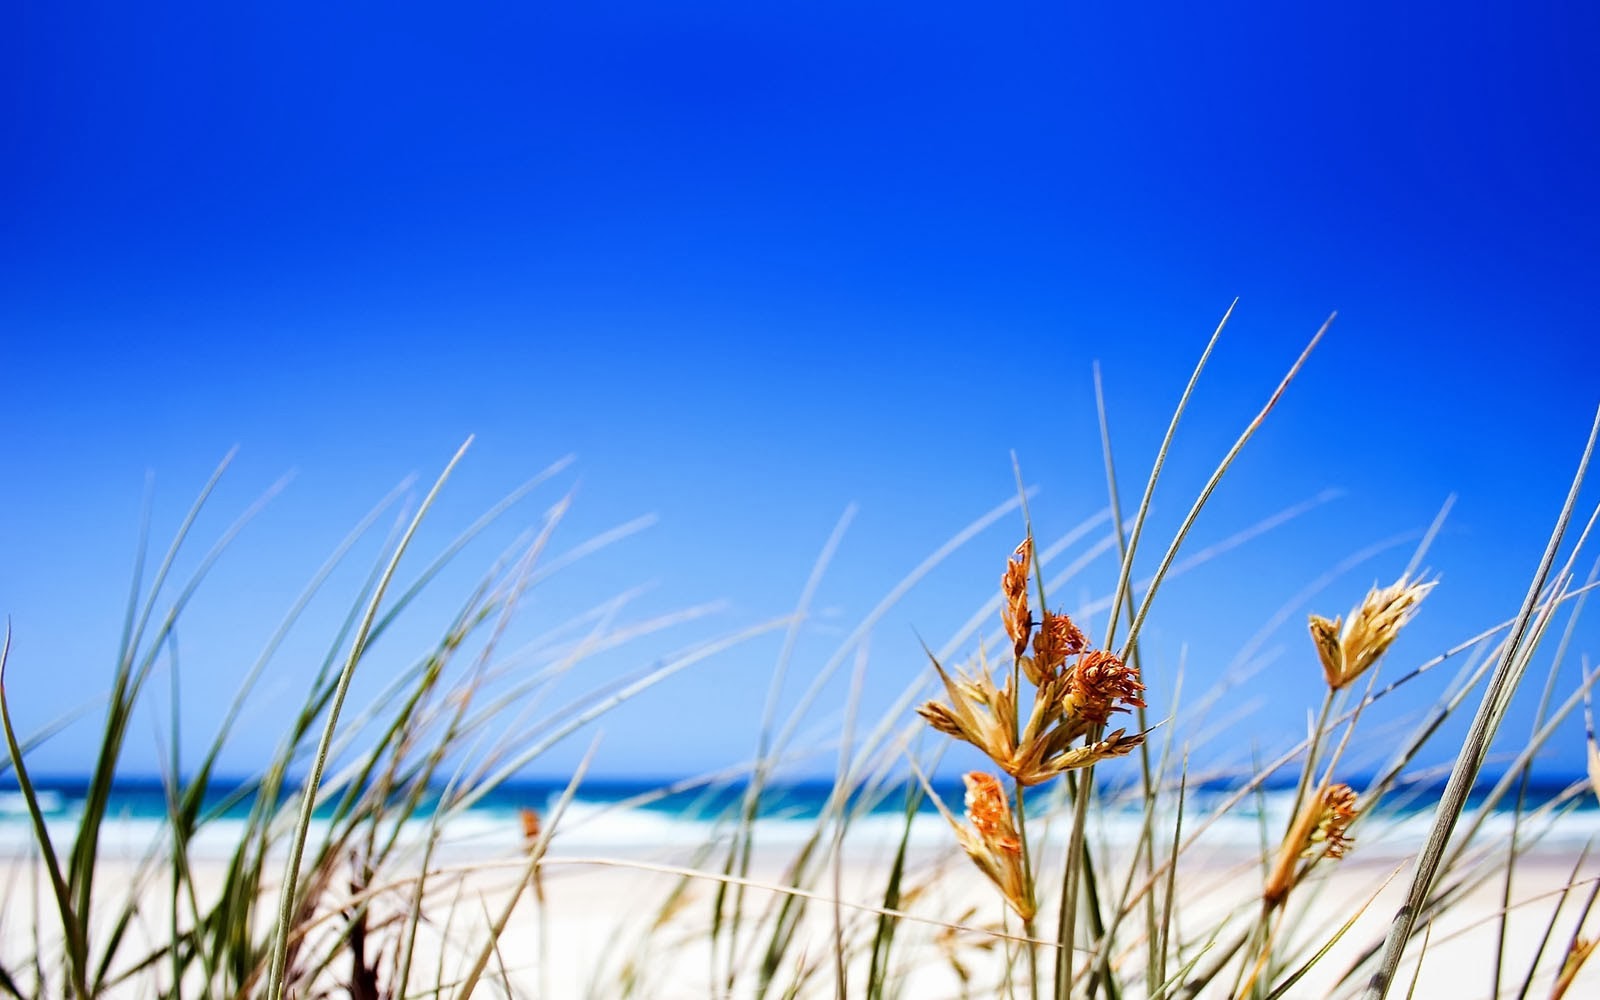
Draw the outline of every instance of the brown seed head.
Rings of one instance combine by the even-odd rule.
[[[1112,713],[1128,711],[1128,707],[1145,707],[1140,694],[1144,689],[1136,670],[1108,651],[1098,650],[1081,655],[1070,676],[1066,697],[1066,705],[1068,713],[1090,726],[1104,726]]]
[[[1342,858],[1353,841],[1346,831],[1358,813],[1358,796],[1348,784],[1339,784],[1323,789],[1315,804],[1319,811],[1314,829],[1309,836],[1310,842],[1302,853],[1308,856],[1315,852],[1317,845],[1326,843],[1326,856],[1335,859]]]
[[[1342,858],[1354,840],[1346,831],[1358,812],[1357,795],[1348,784],[1338,784],[1318,789],[1304,802],[1285,837],[1263,890],[1263,899],[1270,908],[1280,906],[1319,858],[1319,850],[1329,858]]]
[[[1003,787],[997,777],[981,772],[971,772],[965,775],[967,817],[984,842],[992,848],[1013,854],[1021,854],[1021,845]]]
[[[1083,633],[1067,615],[1046,610],[1039,628],[1033,639],[1033,662],[1034,670],[1029,672],[1031,680],[1035,671],[1041,677],[1054,676],[1068,657],[1081,654],[1086,649],[1087,641]],[[1036,685],[1041,681],[1033,680]]]
[[[967,814],[971,827],[963,826],[952,820],[957,838],[964,850],[978,867],[1000,890],[1007,902],[1024,920],[1031,919],[1036,911],[1032,889],[1026,873],[1020,837],[1007,801],[1004,789],[997,777],[981,772],[971,772],[965,775]]]
[[[541,823],[539,815],[534,809],[522,808],[518,812],[525,841],[530,844],[537,840],[541,831]]]
[[[1026,650],[1030,631],[1033,625],[1029,609],[1027,593],[1028,576],[1033,552],[1031,537],[1026,539],[1016,548],[1013,558],[1009,560],[1001,581],[1004,604],[1002,611],[1002,620],[1008,635],[1012,640],[1014,656],[1021,657]]]

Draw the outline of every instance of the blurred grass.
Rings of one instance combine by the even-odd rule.
[[[1137,779],[1108,783],[1094,774],[1105,718],[1073,719],[1087,650],[1048,684],[1016,635],[996,628],[999,592],[929,655],[942,666],[967,649],[969,679],[1000,660],[1004,683],[973,703],[985,711],[1010,698],[996,738],[1015,749],[1041,712],[1072,726],[1049,752],[1086,755],[1061,780],[1011,784],[1002,829],[969,798],[968,854],[1019,867],[1028,898],[1010,902],[952,850],[929,855],[913,836],[934,787],[906,776],[935,773],[950,743],[907,711],[927,694],[933,674],[912,679],[882,718],[858,718],[871,633],[897,601],[952,553],[1020,510],[1037,610],[1106,551],[1119,557],[1099,646],[1132,678],[1145,678],[1138,640],[1164,581],[1308,508],[1303,504],[1203,553],[1179,556],[1207,501],[1329,327],[1323,326],[1218,464],[1148,576],[1136,569],[1160,475],[1186,404],[1228,319],[1224,316],[1176,407],[1131,519],[1124,517],[1104,396],[1097,399],[1110,509],[1035,550],[1022,470],[1017,495],[955,534],[900,582],[806,675],[810,683],[785,715],[781,695],[797,667],[797,638],[854,513],[847,511],[825,543],[791,612],[703,643],[549,709],[554,682],[602,651],[705,614],[694,607],[639,623],[621,615],[626,595],[586,619],[548,668],[512,676],[498,645],[527,594],[640,525],[623,525],[553,555],[548,550],[572,499],[564,496],[460,598],[448,628],[353,715],[344,704],[373,642],[396,624],[471,541],[567,464],[557,462],[475,521],[403,583],[418,528],[467,446],[455,455],[416,509],[402,513],[356,592],[274,754],[244,785],[223,787],[214,772],[260,681],[307,606],[406,491],[388,495],[337,547],[278,625],[198,760],[185,762],[176,625],[207,573],[278,486],[222,533],[180,585],[171,576],[228,462],[206,483],[147,582],[148,513],[84,807],[68,837],[46,819],[28,757],[71,720],[44,721],[20,737],[4,689],[11,629],[0,652],[0,722],[34,840],[22,877],[38,892],[29,927],[0,927],[0,992],[14,996],[209,998],[551,996],[564,956],[551,945],[570,899],[548,890],[547,877],[627,872],[650,889],[627,901],[585,979],[591,996],[900,997],[1293,997],[1312,986],[1331,996],[1381,998],[1465,933],[1492,958],[1481,995],[1570,996],[1593,945],[1584,933],[1600,882],[1582,854],[1556,891],[1520,897],[1519,861],[1583,799],[1600,791],[1578,782],[1551,801],[1532,803],[1527,787],[1540,751],[1588,694],[1594,671],[1573,691],[1558,688],[1593,574],[1580,586],[1574,570],[1595,518],[1567,543],[1599,418],[1517,614],[1378,686],[1379,673],[1333,681],[1320,706],[1280,706],[1312,719],[1299,745],[1238,769],[1228,795],[1195,799],[1187,733],[1220,702],[1220,689],[1180,704],[1181,668],[1131,702]],[[700,790],[715,807],[706,842],[678,860],[566,854],[558,849],[586,764],[514,856],[445,857],[451,825],[524,768],[677,672],[782,631],[749,761],[621,805]],[[106,881],[102,845],[129,731],[159,667],[169,670],[162,837],[129,878]],[[1420,778],[1413,765],[1481,687],[1480,700],[1425,839],[1386,877],[1407,888],[1386,930],[1364,916],[1390,905],[1385,880],[1346,883],[1339,855],[1385,842]],[[833,790],[798,842],[767,843],[767,818],[791,763],[820,749],[801,742],[826,687],[848,666],[853,680],[835,738]],[[1361,791],[1339,791],[1367,708],[1465,652],[1467,658],[1426,717],[1375,745],[1388,757]],[[1565,614],[1533,726],[1488,794],[1468,805],[1508,705],[1552,625]],[[1227,865],[1207,853],[1206,833],[1287,773],[1298,777],[1281,830],[1262,819],[1260,846]],[[196,858],[195,843],[236,805],[247,815],[221,862]],[[1138,817],[1131,843],[1107,839],[1105,815]],[[867,843],[864,819],[898,815],[894,836]],[[1291,599],[1263,635],[1330,583],[1330,573]],[[1353,541],[1341,572],[1394,546]],[[1511,960],[1516,926],[1539,941],[1525,967]],[[1400,580],[1413,579],[1440,522],[1434,522]],[[1003,772],[1014,763],[1005,747],[980,747]],[[1327,637],[1297,657],[1313,672]],[[1512,818],[1508,832],[1487,821],[1497,807]],[[1055,926],[1035,927],[1032,902]],[[1045,568],[1085,548],[1048,579]]]

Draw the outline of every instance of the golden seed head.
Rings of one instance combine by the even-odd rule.
[[[1348,784],[1338,784],[1323,789],[1316,803],[1318,813],[1315,828],[1311,833],[1304,853],[1309,854],[1315,851],[1318,844],[1326,844],[1326,856],[1335,859],[1342,858],[1354,839],[1346,831],[1358,813],[1358,796]]]
[[[945,688],[948,702],[929,701],[917,708],[917,713],[939,732],[974,745],[1002,767],[1007,767],[1016,755],[1016,690],[1009,677],[1001,688],[995,685],[986,664],[981,662],[973,676],[949,675],[935,659],[933,664]]]
[[[1083,633],[1067,615],[1046,610],[1038,630],[1033,639],[1033,669],[1030,673],[1030,680],[1035,672],[1041,677],[1054,676],[1068,657],[1081,654],[1087,646],[1087,641]]]
[[[1342,686],[1344,673],[1343,658],[1339,637],[1342,619],[1337,618],[1330,620],[1317,615],[1310,615],[1309,628],[1328,686],[1336,690]]]
[[[1082,655],[1070,674],[1066,697],[1067,712],[1091,726],[1103,726],[1114,712],[1127,712],[1129,707],[1145,707],[1140,694],[1144,689],[1136,669],[1124,664],[1121,659],[1109,651],[1099,650]]]
[[[1029,609],[1027,591],[1028,577],[1033,551],[1031,537],[1026,539],[1016,548],[1013,558],[1008,561],[1006,570],[1002,578],[1002,594],[1004,601],[1002,620],[1008,635],[1012,639],[1014,656],[1021,657],[1026,650],[1030,631],[1033,625]]]
[[[1404,576],[1385,588],[1373,588],[1341,629],[1341,619],[1330,620],[1314,615],[1310,617],[1310,630],[1329,685],[1336,690],[1345,687],[1364,673],[1381,658],[1403,628],[1414,616],[1421,601],[1437,582],[1416,583]]]

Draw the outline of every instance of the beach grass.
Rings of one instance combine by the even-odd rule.
[[[1541,554],[1530,554],[1525,599],[1501,621],[1398,673],[1385,657],[1438,586],[1420,567],[1449,505],[1392,581],[1310,614],[1300,660],[1326,680],[1320,704],[1274,708],[1311,717],[1304,740],[1221,775],[1193,775],[1176,720],[1207,718],[1217,694],[1185,695],[1181,670],[1157,688],[1142,669],[1140,639],[1165,582],[1199,562],[1184,546],[1214,492],[1330,329],[1319,329],[1217,463],[1171,538],[1150,542],[1150,512],[1182,416],[1233,310],[1228,309],[1180,395],[1131,517],[1121,507],[1116,450],[1102,398],[1098,409],[1109,509],[1056,541],[1036,540],[1022,468],[1014,496],[945,541],[848,632],[785,711],[801,631],[853,514],[840,518],[789,613],[694,645],[568,703],[547,707],[555,682],[597,654],[707,613],[692,607],[641,623],[620,616],[626,594],[573,623],[538,670],[515,667],[499,643],[526,596],[580,556],[628,535],[629,524],[552,557],[549,547],[573,499],[563,496],[459,598],[448,628],[359,710],[345,704],[374,642],[400,621],[467,545],[567,464],[547,469],[426,558],[416,536],[469,447],[462,445],[415,508],[394,514],[405,490],[388,495],[341,543],[279,624],[197,761],[183,759],[175,631],[189,601],[260,503],[222,533],[185,581],[172,576],[228,461],[205,486],[147,579],[148,515],[82,810],[68,831],[48,819],[28,757],[61,727],[45,720],[19,733],[3,679],[11,664],[10,626],[0,658],[0,722],[33,835],[0,936],[0,992],[19,997],[739,997],[1270,998],[1308,996],[1579,996],[1596,936],[1597,869],[1587,849],[1553,863],[1534,848],[1600,788],[1600,755],[1589,722],[1590,777],[1538,802],[1528,792],[1539,750],[1588,702],[1594,671],[1574,690],[1556,684],[1595,574],[1580,583],[1576,564],[1596,520],[1577,505],[1600,423],[1597,415]],[[562,846],[570,807],[587,777],[583,763],[545,813],[524,812],[521,841],[501,853],[453,849],[450,832],[474,805],[616,708],[699,663],[769,634],[783,637],[746,762],[645,793],[624,807],[700,791],[714,804],[703,842],[668,855],[575,853]],[[1003,522],[1021,539],[994,558],[1000,584],[878,718],[861,715],[868,635],[908,590],[957,550]],[[242,785],[216,777],[224,753],[285,636],[386,514],[395,518],[272,757]],[[142,858],[107,858],[102,838],[139,706],[168,699],[161,835]],[[833,787],[802,835],[771,843],[768,817],[789,762],[808,752],[806,722],[822,691],[843,678],[850,693],[829,744]],[[1487,784],[1482,775],[1509,705],[1556,628],[1533,732],[1514,737],[1512,760]],[[1430,682],[1446,664],[1458,670],[1427,714],[1375,741],[1366,711],[1398,690]],[[1075,622],[1054,596],[1103,552],[1117,556],[1102,623]],[[1430,785],[1418,767],[1453,717],[1470,720],[1437,802],[1415,800]],[[965,802],[945,802],[933,776],[957,743],[985,762],[964,775]],[[1256,842],[1218,853],[1214,830],[1241,817],[1257,817]],[[195,850],[229,810],[245,814],[220,858]],[[1399,816],[1425,814],[1428,829],[1410,841],[1394,836]],[[1287,775],[1292,793],[1271,820],[1263,796]],[[947,830],[936,850],[918,834],[931,809]],[[891,833],[863,847],[862,828],[898,816]],[[1138,571],[1152,543],[1161,552],[1151,572]],[[1088,550],[1062,570],[1060,560],[1083,541]],[[1351,566],[1373,553],[1352,539]]]

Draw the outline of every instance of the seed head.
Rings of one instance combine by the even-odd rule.
[[[1020,837],[1003,788],[998,777],[977,771],[965,774],[967,817],[971,827],[954,824],[957,838],[964,850],[984,874],[1000,889],[1008,904],[1026,921],[1036,913],[1032,890],[1026,874]]]
[[[979,748],[1001,769],[1024,785],[1039,785],[1071,769],[1086,767],[1104,759],[1126,755],[1143,742],[1145,734],[1118,730],[1095,742],[1077,746],[1073,743],[1089,735],[1114,711],[1126,711],[1115,702],[1139,706],[1137,674],[1106,653],[1089,653],[1080,658],[1078,667],[1089,666],[1081,681],[1076,670],[1042,680],[1025,721],[1019,717],[1018,696],[1010,676],[997,688],[986,665],[981,662],[977,675],[952,677],[935,659],[932,664],[944,684],[948,702],[929,701],[916,710],[935,730]]]
[[[1314,791],[1303,804],[1280,848],[1276,862],[1263,891],[1263,899],[1269,907],[1280,906],[1320,857],[1341,859],[1354,841],[1347,830],[1359,812],[1358,796],[1348,784],[1325,785]]]
[[[538,840],[541,830],[541,822],[539,814],[531,808],[521,808],[518,812],[525,841],[530,845]]]
[[[1421,601],[1438,582],[1413,583],[1403,576],[1386,588],[1372,588],[1346,624],[1342,618],[1328,619],[1315,615],[1310,616],[1309,627],[1328,684],[1336,691],[1349,685],[1380,659],[1404,626],[1414,616]]]
[[[1028,577],[1033,551],[1032,540],[1029,536],[1016,548],[1013,558],[1009,560],[1001,581],[1003,598],[1002,619],[1005,628],[1013,643],[1013,655],[1020,658],[1026,650],[1029,636],[1033,623],[1029,609],[1027,591]]]
[[[1082,655],[1069,675],[1066,695],[1067,715],[1076,717],[1089,727],[1104,726],[1112,713],[1128,711],[1129,707],[1145,707],[1140,694],[1144,689],[1136,670],[1108,651],[1100,650]]]
[[[1353,841],[1347,830],[1357,814],[1357,794],[1348,784],[1338,784],[1324,789],[1317,800],[1318,810],[1316,825],[1309,837],[1310,842],[1302,852],[1302,856],[1313,856],[1319,844],[1326,844],[1326,856],[1335,859],[1342,858]]]
[[[1043,678],[1055,676],[1068,657],[1081,654],[1087,648],[1087,641],[1082,631],[1067,615],[1046,610],[1043,614],[1043,620],[1033,638],[1033,658],[1024,658],[1024,666],[1030,680],[1037,686],[1042,683]]]

